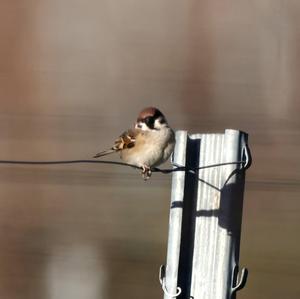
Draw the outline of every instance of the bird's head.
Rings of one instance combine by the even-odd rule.
[[[147,131],[148,130],[160,130],[169,126],[165,117],[161,112],[161,111],[154,107],[148,107],[144,109],[139,113],[137,120],[135,124],[135,128],[136,128]]]

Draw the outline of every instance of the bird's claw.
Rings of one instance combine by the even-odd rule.
[[[151,168],[145,165],[143,165],[142,168],[142,176],[145,181],[149,179],[150,178],[152,173]]]

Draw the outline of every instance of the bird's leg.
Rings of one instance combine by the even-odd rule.
[[[142,175],[144,179],[144,180],[148,180],[150,177],[152,173],[151,169],[150,167],[146,165],[142,165]]]

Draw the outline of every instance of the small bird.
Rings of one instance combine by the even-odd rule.
[[[116,139],[114,144],[110,149],[100,152],[93,157],[98,158],[116,152],[120,152],[120,158],[126,163],[134,165],[142,168],[142,175],[145,181],[151,177],[151,169],[161,164],[167,160],[173,152],[175,144],[175,135],[173,130],[169,126],[165,117],[161,112],[161,111],[154,107],[147,107],[140,112],[136,122],[134,128],[126,131],[117,139]]]

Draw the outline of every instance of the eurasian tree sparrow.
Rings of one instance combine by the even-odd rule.
[[[110,149],[100,152],[93,157],[96,158],[116,152],[120,152],[121,159],[125,162],[142,168],[142,175],[145,180],[151,176],[151,169],[161,164],[167,160],[173,152],[175,143],[175,138],[174,131],[170,128],[164,115],[156,108],[152,107],[148,107],[141,111],[136,121],[134,129],[130,129],[125,132],[118,138]]]

